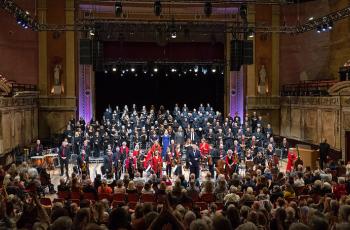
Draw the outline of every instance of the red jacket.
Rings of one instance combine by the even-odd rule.
[[[160,166],[161,164],[162,166],[162,158],[159,154],[158,156],[154,156],[152,159],[152,168],[154,172],[159,172]]]
[[[199,149],[200,149],[201,154],[205,156],[206,155],[209,153],[209,144],[205,142],[204,143],[200,143]]]
[[[130,158],[128,157],[125,162],[125,167],[127,171],[129,168],[129,166]],[[136,158],[134,156],[132,159],[133,162],[132,163],[135,170],[137,166],[136,162]]]

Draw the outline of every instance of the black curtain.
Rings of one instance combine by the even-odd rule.
[[[176,102],[181,106],[185,103],[190,109],[198,107],[200,103],[206,104],[210,103],[215,109],[223,112],[224,104],[224,77],[220,72],[212,73],[209,70],[207,74],[198,74],[196,77],[194,72],[185,74],[181,73],[170,73],[160,72],[151,76],[151,73],[144,74],[143,72],[130,73],[130,71],[120,76],[120,72],[112,73],[96,72],[95,82],[96,92],[96,108],[97,118],[101,119],[106,108],[110,106],[114,109],[117,104],[120,108],[126,104],[130,108],[132,104],[136,104],[139,110],[144,104],[149,108],[152,104],[158,109],[161,104],[167,109],[172,110]]]

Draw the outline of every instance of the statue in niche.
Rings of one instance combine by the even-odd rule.
[[[60,75],[62,67],[62,65],[60,64],[56,64],[54,68],[54,84],[55,86],[59,86],[60,84]]]
[[[267,84],[267,73],[264,65],[261,65],[261,67],[259,71],[259,75],[258,88],[258,94],[261,95],[266,95],[267,91],[266,82]]]

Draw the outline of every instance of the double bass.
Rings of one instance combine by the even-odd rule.
[[[225,174],[225,166],[226,162],[222,159],[221,159],[217,160],[217,161],[215,169],[217,175],[221,174]]]

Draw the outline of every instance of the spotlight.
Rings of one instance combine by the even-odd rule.
[[[171,68],[171,72],[173,72],[173,73],[177,71],[176,68],[172,67],[174,68]]]
[[[136,72],[134,76],[137,77],[138,75]]]
[[[212,73],[216,73],[216,67],[214,66],[213,65],[211,69]]]
[[[148,72],[148,68],[147,64],[144,64],[142,69],[144,74],[146,74]]]
[[[322,27],[321,26],[317,26],[317,33],[321,33],[322,29]]]
[[[112,68],[113,73],[114,72],[118,71],[117,70],[117,69],[114,65]]]
[[[254,32],[252,28],[249,28],[248,31],[248,36],[249,38],[253,38],[254,36]]]
[[[126,73],[125,72],[125,70],[122,70],[122,74]]]
[[[108,74],[108,70],[106,68],[104,71],[105,74]]]
[[[166,72],[165,76],[167,77],[168,75]]]
[[[123,12],[122,8],[122,4],[121,1],[116,1],[115,4],[115,14],[118,18],[119,17],[121,16]]]
[[[194,72],[197,73],[199,69],[199,67],[197,66],[194,67]],[[191,71],[191,70],[190,69],[190,71]]]
[[[162,9],[162,8],[160,0],[158,0],[154,2],[154,12],[156,16],[160,16]]]
[[[135,72],[135,68],[133,67],[131,67],[131,72]]]
[[[155,73],[158,72],[158,68],[156,67],[155,66],[153,70]]]
[[[172,30],[174,31],[171,31],[171,38],[175,39],[177,36],[176,30]]]
[[[315,18],[313,17],[309,17],[309,19],[307,20],[311,21]]]
[[[202,72],[205,76],[207,73],[207,68],[203,67],[202,68]]]
[[[208,2],[205,2],[204,8],[204,12],[207,17],[211,17],[210,16],[212,13],[212,5],[210,1],[206,1]]]
[[[323,24],[322,29],[323,33],[324,32],[326,31],[328,27],[327,24]]]
[[[330,31],[333,27],[333,22],[331,21],[330,20],[328,24],[328,28]]]

